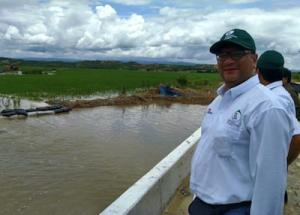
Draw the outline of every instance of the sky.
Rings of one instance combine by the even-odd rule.
[[[14,0],[0,0],[0,56],[18,58],[54,58],[92,60],[123,60],[150,59],[162,61],[186,62],[212,64],[216,63],[215,56],[209,52],[209,48],[214,42],[218,41],[223,34],[231,29],[238,28],[248,31],[253,37],[256,43],[258,55],[269,49],[280,51],[285,58],[285,66],[291,69],[300,69],[300,0],[160,0]]]

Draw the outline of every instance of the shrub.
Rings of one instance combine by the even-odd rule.
[[[187,76],[181,76],[176,79],[177,83],[181,86],[187,86],[188,82],[188,81],[186,77]]]

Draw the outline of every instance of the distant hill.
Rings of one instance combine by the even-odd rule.
[[[210,72],[216,72],[216,68],[215,65],[207,64],[195,64],[191,63],[179,62],[163,61],[157,62],[150,60],[142,59],[138,62],[134,61],[129,61],[107,60],[85,60],[63,59],[44,59],[38,58],[16,59],[10,58],[0,57],[0,66],[4,66],[10,64],[14,64],[19,65],[22,71],[22,66],[39,67],[48,67],[53,69],[57,67],[80,68],[105,69],[131,69],[149,71],[175,71]]]

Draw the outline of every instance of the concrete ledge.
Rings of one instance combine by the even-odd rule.
[[[187,176],[190,171],[190,165],[195,146],[199,140],[201,135],[201,127],[183,142],[167,156],[154,167],[145,175],[134,184],[116,200],[102,212],[99,215],[119,215],[123,214],[138,215],[142,214],[145,215],[159,215],[163,212],[171,198],[175,193],[177,188]]]

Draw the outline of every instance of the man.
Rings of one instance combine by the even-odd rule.
[[[288,92],[283,86],[283,71],[284,59],[281,53],[274,50],[268,50],[261,55],[257,62],[257,71],[260,82],[272,91],[278,97],[278,101],[284,106],[293,119],[294,123],[294,127],[293,136],[291,142],[287,159],[288,159],[288,165],[290,165],[297,157],[299,153],[297,147],[300,143],[300,126],[296,117],[296,111],[294,102],[292,98]],[[288,198],[287,191],[285,194],[285,201],[287,204]]]
[[[288,91],[283,87],[283,72],[288,76],[288,70],[283,68],[284,63],[284,59],[282,55],[278,52],[274,50],[268,50],[262,54],[258,60],[257,65],[257,70],[260,82],[268,88],[279,97],[280,101],[285,107],[288,112],[293,116],[294,124],[294,128],[293,135],[289,151],[288,158],[288,165],[290,165],[297,157],[300,152],[300,126],[298,121],[296,117],[296,112],[295,103]]]
[[[291,72],[289,69],[285,68],[283,68],[283,80],[282,78],[284,88],[288,91],[295,104],[296,118],[299,122],[300,118],[300,103],[299,99],[298,94],[295,90],[291,85]],[[298,135],[296,136],[294,135],[291,142],[288,157],[288,165],[289,165],[297,158],[300,153],[300,136]]]
[[[288,91],[293,100],[295,105],[296,117],[299,121],[300,119],[300,103],[298,95],[298,93],[293,87],[291,84],[291,71],[289,69],[285,68],[283,68],[283,76],[282,80],[284,88]]]
[[[220,40],[210,47],[210,52],[216,54],[219,72],[225,84],[218,89],[218,96],[208,107],[207,112],[202,123],[202,135],[193,157],[192,164],[190,186],[196,197],[189,207],[189,214],[194,215],[231,215],[235,214],[268,215],[281,215],[283,211],[283,200],[287,174],[287,165],[286,160],[288,148],[292,133],[292,120],[280,103],[276,101],[276,97],[266,88],[261,85],[255,72],[257,59],[255,43],[251,36],[246,31],[239,29],[233,29],[222,36]]]

